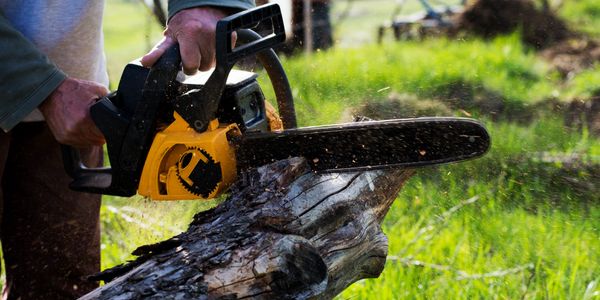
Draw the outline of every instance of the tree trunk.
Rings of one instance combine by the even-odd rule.
[[[332,298],[358,279],[378,277],[385,264],[387,252],[387,239],[381,230],[380,224],[403,184],[412,174],[411,170],[395,170],[320,174],[311,172],[305,159],[293,158],[265,166],[244,175],[232,189],[229,198],[214,209],[197,214],[187,231],[161,243],[139,247],[133,254],[140,256],[136,260],[93,276],[95,280],[111,281],[80,299],[131,299],[146,298],[154,299],[255,298],[276,299]]]

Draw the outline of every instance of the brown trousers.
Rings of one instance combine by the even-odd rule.
[[[86,281],[84,277],[100,270],[100,229],[99,220],[100,196],[70,191],[68,187],[70,179],[65,173],[59,144],[54,139],[46,124],[42,122],[20,124],[8,133],[0,132],[0,210],[1,223],[0,230],[6,274],[6,283],[3,293],[3,299],[75,299],[94,288],[98,285]],[[93,156],[97,165],[102,160],[101,148],[95,148]]]

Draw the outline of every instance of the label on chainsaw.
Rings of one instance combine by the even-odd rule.
[[[465,160],[481,156],[487,151],[490,145],[490,137],[481,123],[470,119],[458,118],[434,118],[397,119],[393,120],[360,122],[326,126],[307,127],[276,132],[258,133],[249,133],[241,139],[237,153],[238,165],[242,168],[255,167],[290,157],[305,157],[315,171],[350,171],[402,167],[413,167],[431,165]]]
[[[187,191],[195,195],[207,198],[216,188],[218,184],[222,180],[220,163],[216,163],[207,151],[197,147],[192,147],[182,154],[177,166],[177,176],[179,181]]]

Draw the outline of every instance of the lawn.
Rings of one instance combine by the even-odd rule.
[[[388,17],[395,1],[372,1],[379,14],[352,15],[357,21],[345,20],[336,31],[346,36],[359,31],[355,42],[307,57],[301,56],[283,59],[293,89],[301,125],[327,124],[349,119],[353,113],[360,113],[366,103],[387,103],[392,98],[414,98],[413,104],[434,103],[446,114],[476,117],[486,123],[492,137],[493,148],[485,157],[470,162],[420,170],[402,190],[384,221],[383,228],[389,238],[389,255],[385,270],[379,278],[357,282],[337,297],[341,299],[468,299],[476,298],[525,299],[593,299],[600,296],[600,141],[585,130],[567,130],[562,115],[539,105],[553,99],[565,103],[573,99],[586,99],[600,89],[600,65],[564,79],[545,61],[521,44],[518,33],[486,41],[475,39],[459,40],[431,39],[420,42],[387,42],[381,45],[370,45],[366,28]],[[193,214],[218,202],[157,202],[136,198],[127,199],[105,196],[103,205],[102,266],[106,268],[125,261],[136,246],[164,239],[184,230]],[[160,28],[152,23],[143,7],[136,1],[108,0],[105,21],[106,47],[113,87],[126,62],[142,55],[160,35]],[[600,4],[595,0],[577,1],[565,1],[560,13],[581,30],[598,35]],[[480,106],[489,98],[499,99],[504,107],[500,116],[490,114],[486,107]],[[263,73],[260,80],[269,99],[274,96]],[[337,1],[334,9],[336,13],[344,10],[345,1]],[[578,164],[570,164],[565,157],[579,157]],[[356,1],[357,8],[367,1]]]

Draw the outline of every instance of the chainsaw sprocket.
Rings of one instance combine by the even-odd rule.
[[[206,198],[214,191],[222,180],[222,175],[220,163],[216,162],[208,152],[198,147],[188,147],[186,151],[182,153],[176,166],[176,175],[178,180],[185,189],[192,194]]]

